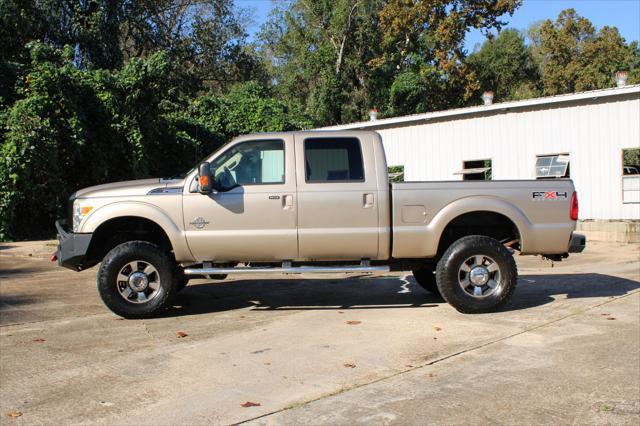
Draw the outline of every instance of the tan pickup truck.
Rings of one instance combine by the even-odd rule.
[[[220,279],[234,273],[252,273],[258,277],[268,273],[370,273],[411,270],[418,284],[430,292],[439,294],[459,311],[467,313],[487,312],[505,304],[514,291],[518,275],[512,253],[539,254],[557,260],[584,249],[585,237],[573,233],[578,213],[577,197],[571,180],[417,182],[389,183],[383,146],[379,134],[365,131],[308,131],[302,132],[253,134],[236,138],[179,179],[150,179],[101,185],[79,190],[69,199],[69,219],[57,221],[59,248],[54,256],[61,265],[79,271],[102,262],[98,274],[98,289],[104,303],[116,314],[129,318],[150,317],[169,305],[174,295],[192,278]]]

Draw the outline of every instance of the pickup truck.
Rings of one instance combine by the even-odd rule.
[[[437,294],[463,314],[489,312],[505,304],[516,289],[517,271],[513,253],[543,255],[556,261],[585,248],[585,237],[573,233],[578,215],[578,199],[571,179],[505,181],[459,181],[390,183],[382,142],[378,133],[366,131],[303,131],[297,132],[252,134],[235,138],[181,178],[139,180],[95,186],[78,191],[69,198],[69,219],[56,221],[59,245],[52,259],[65,267],[80,271],[102,262],[97,275],[98,292],[108,308],[124,318],[148,318],[169,306],[174,296],[193,278],[224,279],[228,274],[305,273],[379,273],[412,270],[417,283],[429,292]]]

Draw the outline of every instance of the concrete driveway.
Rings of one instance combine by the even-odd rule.
[[[410,275],[395,274],[379,277],[354,276],[345,280],[313,276],[260,279],[240,277],[219,282],[197,281],[187,287],[176,300],[176,306],[162,318],[136,321],[121,320],[101,305],[95,286],[95,268],[79,274],[52,266],[47,259],[53,248],[48,242],[4,244],[0,248],[0,424],[228,424],[246,422],[253,424],[426,424],[523,424],[556,423],[640,424],[640,245],[590,243],[586,252],[554,265],[538,258],[517,258],[521,276],[513,301],[501,312],[482,315],[463,315],[417,286]]]

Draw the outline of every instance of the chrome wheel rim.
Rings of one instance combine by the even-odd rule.
[[[117,276],[117,288],[120,295],[128,302],[137,304],[146,303],[153,299],[159,293],[160,285],[160,276],[156,268],[148,262],[140,260],[134,260],[124,265],[120,270]]]
[[[503,285],[501,272],[498,264],[491,257],[483,255],[475,255],[468,258],[461,264],[458,274],[458,280],[461,287],[467,294],[473,297],[480,298],[489,296],[500,291]]]

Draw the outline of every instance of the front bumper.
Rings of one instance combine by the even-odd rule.
[[[77,271],[82,270],[87,259],[87,254],[93,233],[75,233],[66,231],[64,227],[67,223],[66,219],[61,219],[54,222],[58,233],[57,238],[59,243],[56,254],[58,265]]]
[[[580,253],[585,250],[586,244],[586,236],[585,236],[581,234],[573,233],[571,239],[569,249],[569,253]]]

